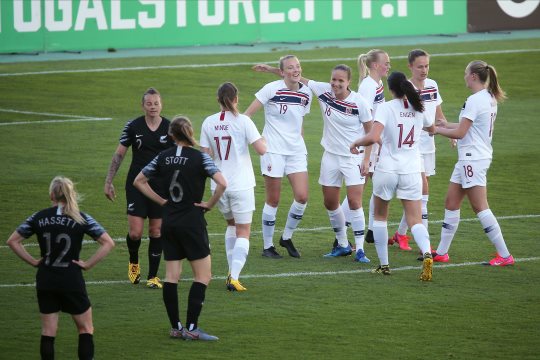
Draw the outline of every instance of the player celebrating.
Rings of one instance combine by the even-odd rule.
[[[254,188],[256,184],[248,146],[251,145],[259,155],[264,155],[266,151],[266,143],[249,117],[238,113],[238,90],[234,84],[227,82],[219,86],[217,98],[221,111],[206,118],[202,125],[200,145],[202,151],[210,154],[227,181],[227,190],[218,202],[218,207],[227,222],[227,228],[225,234],[225,244],[229,273],[226,284],[229,291],[245,291],[246,289],[239,281],[239,275],[246,261],[249,250],[249,244],[250,230],[255,203]],[[215,190],[216,184],[212,181],[210,189]]]
[[[419,279],[429,282],[432,278],[432,257],[430,251],[430,242],[428,232],[421,220],[421,164],[418,146],[418,140],[423,127],[429,127],[430,132],[434,131],[433,121],[426,118],[423,113],[424,108],[419,95],[403,73],[395,72],[388,77],[388,85],[394,99],[379,106],[372,130],[365,136],[353,142],[349,149],[353,154],[358,152],[357,146],[367,146],[382,140],[381,152],[378,163],[373,176],[374,212],[373,230],[376,249],[381,264],[373,272],[390,276],[388,253],[388,234],[387,223],[389,202],[395,194],[402,202],[408,223],[415,240],[424,255],[423,268]]]
[[[257,111],[264,106],[265,120],[263,135],[267,142],[267,153],[261,157],[261,169],[265,182],[266,198],[262,214],[262,227],[264,244],[262,256],[273,258],[281,258],[273,244],[273,239],[277,210],[280,198],[282,177],[287,176],[292,188],[294,200],[289,210],[284,230],[279,242],[280,246],[285,247],[290,256],[299,258],[300,254],[295,247],[292,241],[292,235],[302,218],[307,205],[308,193],[307,151],[303,138],[303,118],[310,110],[312,95],[310,90],[300,82],[302,70],[298,57],[291,55],[280,57],[278,74],[284,78],[267,84],[255,94],[256,98],[244,113],[250,117]]]
[[[211,341],[219,339],[215,336],[209,335],[198,327],[198,320],[205,298],[206,289],[211,279],[211,256],[204,212],[209,210],[216,204],[226,188],[227,182],[208,154],[199,151],[193,148],[196,142],[193,136],[193,129],[189,119],[178,115],[171,123],[169,133],[175,142],[176,146],[163,151],[141,170],[135,179],[134,184],[142,193],[156,203],[165,206],[162,229],[164,238],[163,247],[166,264],[166,277],[163,287],[163,299],[171,326],[170,336],[176,338]],[[179,319],[178,298],[177,288],[182,270],[182,261],[185,257],[190,262],[194,278],[188,297],[186,328],[183,327]],[[149,179],[155,178],[167,184],[168,191],[164,198],[155,192],[149,184]],[[207,177],[211,177],[216,184],[213,194],[207,202],[202,202]]]
[[[53,206],[33,214],[13,232],[7,242],[8,246],[24,261],[37,268],[36,281],[37,298],[40,311],[42,327],[40,349],[41,359],[54,359],[54,343],[57,331],[60,311],[71,314],[79,332],[78,359],[93,359],[94,353],[92,310],[87,293],[82,271],[91,269],[111,251],[115,244],[104,228],[90,216],[80,211],[77,202],[78,196],[71,180],[58,175],[50,182],[49,193]],[[100,245],[95,254],[85,261],[79,258],[84,234],[91,236]],[[36,233],[40,248],[41,259],[35,259],[23,246],[22,241]]]
[[[124,158],[129,147],[132,146],[132,160],[125,185],[129,231],[126,240],[129,253],[128,277],[132,284],[138,284],[140,280],[139,249],[144,226],[144,219],[149,217],[149,240],[148,255],[149,267],[146,285],[150,288],[161,288],[162,284],[157,276],[162,251],[161,238],[161,227],[162,209],[144,196],[133,186],[133,181],[142,168],[152,160],[159,152],[172,146],[173,142],[168,136],[169,121],[161,116],[162,105],[160,94],[155,88],[149,88],[142,96],[142,108],[145,114],[127,123],[124,128],[120,138],[120,143],[117,147],[110,164],[104,187],[104,191],[107,198],[113,202],[116,196],[114,187],[112,182]],[[151,186],[157,190],[157,184],[152,182]]]
[[[459,224],[461,204],[466,195],[486,234],[497,250],[497,256],[485,264],[493,266],[505,266],[514,264],[514,259],[508,250],[498,222],[489,207],[487,199],[487,172],[491,164],[493,149],[491,144],[495,120],[497,115],[497,103],[504,100],[506,96],[499,84],[495,68],[483,61],[476,60],[467,65],[464,78],[466,85],[471,91],[472,95],[468,97],[460,113],[460,123],[450,123],[436,128],[437,133],[450,138],[457,139],[458,161],[451,176],[445,203],[445,214],[441,232],[441,240],[434,256],[434,261],[443,262],[449,262],[448,251]]]

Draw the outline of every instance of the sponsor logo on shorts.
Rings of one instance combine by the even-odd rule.
[[[267,167],[267,171],[270,172],[271,172],[272,168],[271,164],[268,164]]]
[[[128,206],[127,210],[130,211],[134,211],[134,203],[129,203]]]

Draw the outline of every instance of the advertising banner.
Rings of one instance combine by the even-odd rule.
[[[448,34],[464,33],[466,29],[466,0],[231,0],[0,0],[0,52],[51,51],[70,51],[115,48],[138,48],[233,44],[248,44],[262,42],[296,42],[314,40],[347,39],[405,35]]]
[[[493,0],[489,1],[481,0],[469,0],[467,5],[468,19],[468,32],[477,32],[501,30],[536,29],[540,29],[540,0]]]

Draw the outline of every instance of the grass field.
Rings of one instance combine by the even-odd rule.
[[[116,203],[107,202],[103,194],[103,180],[125,121],[140,115],[140,96],[149,85],[162,91],[164,117],[182,113],[192,118],[198,134],[203,118],[219,110],[214,95],[219,83],[232,80],[240,89],[240,109],[245,109],[253,99],[253,94],[274,77],[250,72],[250,63],[276,61],[283,53],[158,57],[124,59],[0,64],[0,145],[3,174],[0,178],[0,238],[5,239],[30,213],[49,205],[47,190],[50,179],[59,173],[74,179],[85,199],[80,207],[101,222],[119,243],[107,259],[85,275],[94,311],[96,359],[171,359],[176,358],[293,359],[538,359],[540,323],[540,245],[537,233],[540,223],[540,197],[536,181],[540,178],[540,136],[538,90],[540,79],[540,43],[539,39],[429,45],[422,47],[432,54],[430,77],[437,80],[444,100],[443,109],[448,120],[455,121],[469,91],[464,87],[463,72],[467,62],[480,58],[495,66],[509,98],[499,109],[494,136],[494,158],[488,178],[490,206],[499,220],[508,245],[517,262],[512,268],[483,268],[479,263],[490,258],[494,250],[468,205],[462,208],[462,222],[450,251],[452,264],[435,267],[433,283],[422,283],[417,280],[420,266],[415,253],[389,249],[393,276],[384,278],[367,273],[377,263],[374,245],[365,245],[372,264],[360,265],[347,258],[329,260],[320,257],[330,249],[333,236],[317,182],[322,151],[320,144],[322,121],[318,105],[313,103],[311,114],[305,119],[305,136],[309,154],[310,198],[306,213],[294,240],[302,255],[302,259],[269,260],[261,257],[260,211],[263,204],[262,178],[257,176],[257,210],[254,216],[251,252],[243,272],[244,293],[225,292],[226,262],[223,243],[224,221],[216,210],[208,214],[215,280],[210,284],[200,321],[201,327],[221,338],[217,343],[180,342],[168,338],[168,322],[159,292],[127,283],[127,248],[122,240],[127,230],[123,184],[128,168],[127,160],[114,181],[119,194]],[[0,245],[0,359],[29,359],[38,357],[40,326],[33,281],[34,270],[22,262],[4,245]],[[429,207],[432,244],[438,244],[447,183],[457,155],[444,138],[437,138],[437,175],[432,178]],[[327,48],[298,52],[306,77],[326,81],[334,64],[345,63],[355,68],[355,56],[370,49]],[[69,316],[62,316],[56,343],[57,359],[75,359],[77,335]],[[392,69],[407,72],[405,56],[411,47],[396,46],[385,48],[392,57]],[[278,238],[291,200],[290,188],[285,184],[275,233]],[[392,204],[390,233],[394,232],[402,212],[397,202]],[[181,314],[184,319],[189,281],[180,284]],[[146,273],[146,243],[141,248],[142,273]],[[26,242],[31,253],[38,255],[34,237]],[[96,249],[91,243],[83,251],[83,259]],[[263,119],[261,112],[253,118],[262,131]],[[254,157],[256,173],[260,162]],[[42,122],[61,119],[67,122]]]

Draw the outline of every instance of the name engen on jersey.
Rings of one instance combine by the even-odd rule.
[[[44,227],[52,225],[59,225],[74,228],[77,223],[72,219],[68,217],[62,216],[51,216],[53,217],[39,219],[38,224],[39,227]]]
[[[177,164],[181,165],[185,165],[188,159],[189,158],[178,156],[169,156],[165,158],[165,164],[168,165]]]
[[[283,0],[249,0],[223,1],[201,0],[197,1],[187,0],[139,0],[137,15],[126,16],[126,3],[130,3],[129,9],[133,8],[131,0],[92,0],[68,1],[38,0],[26,1],[12,0],[13,13],[8,16],[15,31],[20,33],[40,31],[43,27],[50,32],[82,31],[94,26],[99,30],[155,29],[164,27],[168,18],[167,12],[175,12],[176,28],[185,28],[196,23],[204,27],[227,25],[237,25],[242,22],[249,25],[256,24],[271,24],[296,23],[302,20],[306,22],[314,22],[318,13],[320,17],[330,15],[333,21],[342,21],[344,13],[351,13],[347,6],[354,2],[350,0],[333,0],[330,14],[317,11],[317,1],[307,0],[292,3],[296,6],[284,11],[276,10],[276,5],[283,7]],[[356,16],[360,19],[372,19],[374,15],[374,3],[380,10],[380,14],[385,18],[396,17],[408,17],[410,0],[389,0],[381,6],[373,0],[354,0],[361,5],[361,12]],[[434,16],[444,16],[444,3],[450,0],[424,0],[432,10]],[[0,14],[5,11],[2,6],[10,0],[1,0],[0,5]],[[0,21],[0,34],[5,23]],[[196,17],[191,16],[195,11]]]
[[[415,112],[400,112],[400,117],[413,118],[415,117]]]

